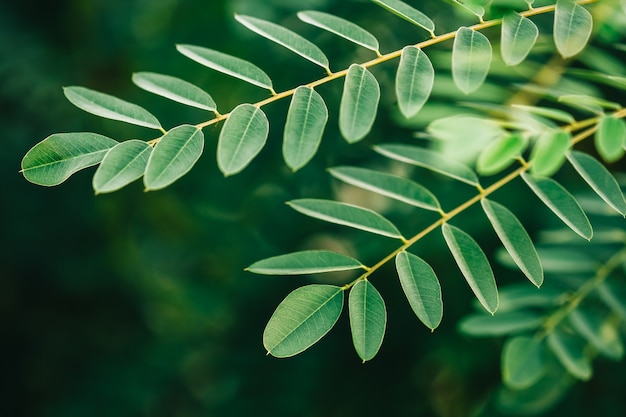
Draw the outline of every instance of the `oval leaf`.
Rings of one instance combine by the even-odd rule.
[[[503,18],[501,30],[501,55],[506,65],[511,66],[517,65],[525,59],[537,40],[539,32],[537,26],[529,19],[514,12],[508,12]]]
[[[545,347],[542,341],[536,338],[525,336],[517,336],[506,341],[503,349],[501,366],[503,381],[509,387],[515,389],[521,389],[528,388],[540,379],[546,373],[546,368]]]
[[[397,228],[388,220],[374,211],[364,208],[345,203],[342,203],[329,200],[313,199],[290,200],[287,204],[297,211],[308,216],[332,223],[343,225],[361,230],[393,238],[404,239]]]
[[[557,0],[554,21],[554,39],[558,52],[565,58],[573,56],[583,50],[587,43],[591,34],[593,25],[593,20],[591,14],[583,7],[577,4],[572,0]]]
[[[604,115],[600,120],[595,136],[595,145],[598,152],[603,159],[608,162],[614,162],[620,159],[624,154],[624,147],[626,144],[626,123],[621,119],[614,117],[615,116]]]
[[[148,143],[140,140],[130,140],[118,144],[109,150],[99,166],[93,178],[93,188],[97,194],[112,192],[121,188],[141,177],[144,173],[151,153],[153,149]]]
[[[95,165],[101,162],[108,150],[118,144],[116,140],[94,133],[75,133],[53,134],[37,144],[26,153],[21,163],[21,171],[25,178],[32,183],[44,186],[54,186],[63,182],[74,173],[85,168]]]
[[[295,171],[306,165],[313,157],[317,151],[328,119],[328,111],[324,101],[320,95],[310,87],[300,86],[295,91],[289,107],[284,133],[283,148],[283,156],[286,163],[291,169]]]
[[[379,5],[400,17],[430,32],[431,36],[435,36],[434,32],[435,26],[433,21],[424,14],[405,3],[399,0],[373,0],[374,3]]]
[[[281,255],[264,259],[256,262],[245,269],[253,273],[268,275],[292,275],[311,274],[359,269],[364,267],[361,263],[350,257],[335,252],[320,250],[308,250]]]
[[[579,307],[571,312],[568,317],[570,322],[576,331],[597,349],[602,354],[608,358],[617,361],[621,360],[624,355],[624,346],[620,338],[618,329],[616,327],[616,323],[608,317],[603,317],[598,312]]]
[[[574,197],[563,187],[557,182],[549,178],[531,177],[523,172],[521,176],[526,183],[545,205],[551,210],[569,227],[575,232],[585,239],[590,240],[593,234],[591,225],[586,215]]]
[[[249,16],[241,15],[235,15],[235,19],[252,31],[292,51],[306,59],[320,66],[330,72],[328,59],[318,47],[306,39],[292,31],[272,22],[267,21]]]
[[[351,331],[353,344],[358,355],[364,362],[373,359],[378,352],[382,344],[385,332],[387,317],[386,307],[383,298],[373,285],[368,280],[361,280],[354,285],[350,291],[349,298],[349,314]]]
[[[124,122],[140,126],[161,130],[162,128],[156,117],[141,107],[110,95],[82,87],[74,86],[63,88],[65,96],[68,100],[77,107],[89,113],[105,118]]]
[[[365,68],[356,64],[352,64],[349,69],[345,79],[344,86],[339,113],[339,127],[342,135],[348,143],[354,143],[359,141],[365,137],[370,131],[376,118],[377,110],[380,97],[380,87],[375,77]]]
[[[371,50],[378,52],[379,48],[379,44],[376,38],[370,33],[356,24],[342,18],[326,13],[315,11],[302,11],[297,13],[299,19],[307,23],[328,31],[334,34],[344,38],[356,44]]]
[[[567,371],[575,377],[582,380],[589,380],[592,374],[592,370],[590,358],[585,353],[587,345],[585,340],[574,334],[556,329],[547,335],[547,344],[559,361]]]
[[[222,53],[217,51],[202,47],[190,45],[177,45],[176,48],[182,54],[200,64],[209,68],[242,80],[259,87],[267,89],[274,92],[271,80],[267,74],[255,65],[245,60]]]
[[[338,319],[343,308],[343,291],[340,287],[328,285],[309,285],[297,289],[290,293],[279,305],[271,317],[264,331],[263,342],[265,348],[269,354],[281,358],[293,356],[305,350],[320,340],[334,325]]]
[[[149,158],[144,177],[144,184],[147,190],[156,190],[161,189],[171,184],[187,173],[193,166],[202,154],[204,143],[204,136],[201,130],[194,126],[188,125],[182,125],[170,130],[156,145]]]
[[[195,85],[181,79],[171,76],[148,72],[139,72],[132,75],[132,81],[139,87],[147,91],[155,94],[186,105],[210,111],[216,112],[216,104],[210,95],[200,88]]]
[[[438,327],[441,322],[443,315],[443,304],[440,283],[433,269],[423,260],[417,256],[407,252],[403,251],[396,256],[395,262],[401,285],[404,293],[412,309],[421,322],[432,330]]]
[[[494,337],[517,333],[534,330],[540,327],[544,319],[543,315],[530,311],[516,311],[504,313],[500,312],[496,315],[476,314],[464,317],[459,323],[459,330],[465,334],[476,337]]]
[[[514,214],[504,206],[500,204],[483,198],[481,202],[482,207],[498,236],[506,249],[520,269],[535,286],[540,287],[544,279],[542,267],[536,250],[528,234],[520,222]]]
[[[492,49],[488,38],[478,31],[466,27],[462,27],[458,29],[453,45],[452,60],[452,74],[455,85],[464,93],[468,94],[479,88],[485,80],[491,63],[492,55]]]
[[[347,183],[397,200],[421,208],[437,212],[441,210],[440,204],[434,195],[424,187],[412,181],[405,178],[369,169],[345,166],[347,167],[337,167],[329,169],[331,175]]]
[[[395,85],[395,89],[399,107],[403,115],[408,118],[415,116],[427,101],[430,96],[434,82],[434,69],[431,62],[426,54],[420,49],[414,46],[408,46],[403,49],[396,75]]]
[[[447,245],[467,282],[481,304],[490,313],[494,314],[498,307],[499,302],[495,278],[486,256],[479,246],[470,235],[458,228],[447,223],[442,225],[442,231]]]
[[[502,136],[490,142],[481,152],[478,157],[476,164],[477,171],[482,175],[492,175],[498,173],[512,164],[522,153],[526,146],[526,142],[521,136],[514,134]]]
[[[571,133],[560,130],[553,131],[551,130],[541,134],[534,146],[531,154],[530,161],[532,164],[531,171],[534,175],[547,177],[555,173],[562,165],[566,158],[566,152],[571,145]]]
[[[225,176],[229,176],[238,173],[243,170],[262,149],[266,142],[269,132],[269,123],[266,116],[262,110],[250,104],[241,104],[231,112],[222,129],[219,136],[217,150],[217,163],[219,168]]]

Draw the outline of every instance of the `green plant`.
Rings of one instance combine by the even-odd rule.
[[[624,153],[626,112],[622,105],[602,98],[601,86],[622,90],[626,84],[624,66],[605,51],[618,51],[624,14],[614,13],[621,3],[565,0],[533,9],[533,1],[453,1],[451,5],[476,16],[480,23],[437,35],[431,18],[398,0],[373,1],[424,30],[429,39],[382,54],[376,37],[345,19],[315,11],[300,12],[297,17],[372,51],[372,60],[352,63],[346,70],[332,71],[329,60],[319,48],[283,26],[248,16],[236,16],[238,21],[253,31],[289,49],[320,67],[327,75],[303,86],[277,93],[269,76],[252,64],[214,50],[191,45],[178,45],[177,50],[190,59],[269,91],[270,97],[254,104],[242,103],[228,113],[220,113],[212,97],[197,87],[178,78],[154,73],[134,73],[133,82],[144,90],[210,112],[210,119],[196,125],[184,124],[165,130],[156,117],[138,106],[83,87],[66,87],[65,96],[77,107],[97,115],[157,130],[161,136],[149,141],[129,140],[120,142],[94,133],[54,134],[33,147],[22,160],[22,172],[29,181],[46,186],[58,185],[80,169],[99,164],[93,179],[95,193],[112,192],[142,177],[147,191],[166,188],[190,170],[203,153],[205,128],[224,122],[217,142],[217,165],[225,176],[238,174],[248,166],[265,146],[271,125],[262,108],[282,99],[291,99],[283,135],[282,155],[288,167],[298,171],[314,158],[331,116],[317,87],[342,78],[344,83],[337,120],[342,137],[351,145],[365,139],[376,122],[382,89],[370,69],[392,60],[399,60],[394,76],[399,123],[419,123],[419,117],[430,119],[425,133],[432,139],[426,146],[403,143],[389,143],[376,137],[374,149],[387,169],[357,166],[330,167],[329,173],[339,181],[429,212],[433,221],[408,235],[375,210],[340,201],[304,198],[288,202],[294,210],[316,219],[377,234],[398,242],[391,250],[381,239],[380,252],[367,258],[322,249],[299,251],[258,261],[246,269],[258,274],[293,275],[359,271],[340,285],[312,284],[296,289],[280,304],[265,329],[264,344],[269,354],[284,358],[301,352],[320,340],[340,318],[346,291],[354,346],[362,361],[373,359],[382,343],[386,325],[385,301],[369,279],[385,265],[394,261],[400,282],[414,313],[430,329],[438,328],[443,316],[442,292],[435,269],[408,249],[431,233],[440,229],[446,244],[481,306],[498,320],[501,299],[488,258],[468,232],[449,223],[478,202],[516,265],[537,288],[544,282],[542,261],[524,227],[508,207],[491,199],[493,194],[519,178],[572,230],[589,241],[593,227],[575,198],[553,178],[566,161],[618,213],[626,215],[626,205],[621,189],[609,170],[592,156],[571,148],[593,136],[598,154],[608,163],[620,160]],[[444,204],[422,184],[409,179],[414,174],[409,165],[428,170],[458,182],[462,193],[473,194],[456,206],[453,193],[445,195]],[[478,94],[500,85],[524,84],[514,94],[501,90],[484,100]],[[532,18],[554,15],[554,42],[559,58],[547,40],[550,26]],[[436,98],[453,96],[466,93],[464,103],[445,103],[444,115],[431,116],[442,109]],[[538,350],[527,338],[511,342],[516,350],[533,353]],[[452,83],[436,85],[436,76],[446,71],[449,64]],[[595,29],[587,4],[596,17],[596,43],[585,48]],[[524,316],[521,330],[537,324],[537,317]],[[521,384],[511,384],[518,388],[537,381],[538,372]],[[480,176],[498,176],[486,186]],[[491,45],[499,39],[500,60]],[[609,322],[617,332],[619,321]],[[451,52],[444,47],[451,40]],[[510,371],[504,379],[511,383]]]

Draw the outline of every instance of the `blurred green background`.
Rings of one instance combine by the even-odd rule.
[[[333,190],[325,167],[347,163],[376,164],[370,145],[377,140],[407,139],[412,134],[393,123],[393,65],[376,70],[383,87],[380,115],[371,138],[356,146],[347,146],[339,136],[335,118],[341,88],[336,84],[321,89],[332,114],[320,153],[310,165],[293,175],[285,168],[280,155],[281,127],[288,102],[266,108],[273,127],[267,148],[244,173],[224,180],[214,164],[216,132],[206,131],[206,152],[191,173],[164,191],[144,193],[139,182],[113,194],[94,197],[90,182],[93,170],[75,175],[62,186],[49,189],[27,183],[18,172],[21,158],[31,146],[54,132],[93,131],[121,140],[133,138],[151,139],[150,132],[83,113],[64,99],[61,86],[82,85],[143,105],[159,117],[164,126],[204,121],[207,115],[144,93],[130,83],[132,71],[153,71],[182,77],[209,90],[224,113],[243,101],[263,99],[265,92],[203,68],[175,52],[175,43],[195,44],[217,49],[255,62],[273,77],[278,92],[323,75],[323,71],[242,29],[233,18],[234,11],[281,22],[323,46],[335,68],[374,57],[296,20],[295,11],[312,8],[351,18],[379,37],[384,51],[424,38],[414,28],[365,1],[297,0],[70,0],[58,2],[3,2],[0,6],[1,197],[0,314],[2,318],[0,415],[49,417],[364,416],[452,416],[497,415],[487,400],[499,383],[499,354],[502,341],[464,338],[455,329],[458,318],[469,311],[472,297],[438,237],[426,241],[417,249],[438,268],[444,285],[445,317],[442,325],[433,335],[413,317],[391,268],[374,278],[390,309],[387,336],[378,357],[363,365],[352,349],[346,314],[323,341],[296,358],[281,360],[266,356],[261,341],[263,327],[276,306],[289,291],[308,281],[303,278],[262,277],[246,273],[244,267],[261,258],[307,247],[326,245],[358,251],[365,260],[376,258],[389,242],[327,226],[293,213],[283,202],[298,197],[328,197]],[[554,410],[555,415],[622,415],[625,365],[598,361],[593,381],[575,387],[564,402]],[[443,29],[456,27],[448,12],[429,1],[423,8]],[[501,282],[519,280],[519,275],[497,269]],[[404,225],[416,230],[430,219],[417,218]],[[466,225],[480,236],[480,230],[469,217]]]

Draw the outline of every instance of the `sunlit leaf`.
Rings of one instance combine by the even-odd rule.
[[[386,325],[387,316],[385,304],[383,298],[373,285],[368,280],[361,280],[354,285],[350,291],[349,296],[349,311],[350,325],[353,343],[356,351],[359,356],[364,362],[373,359],[378,352],[383,341]]]
[[[426,15],[407,4],[399,0],[371,0],[375,3],[390,11],[400,17],[428,31],[434,37],[434,32],[435,26],[432,20],[426,16]]]
[[[566,151],[571,147],[571,134],[562,130],[548,130],[541,134],[537,140],[531,152],[530,161],[532,163],[531,172],[537,176],[548,177],[555,173],[562,165],[566,158]]]
[[[433,211],[440,211],[440,204],[434,195],[424,187],[408,179],[374,170],[363,168],[344,166],[346,167],[336,167],[329,169],[331,175],[347,183],[403,202],[414,206]]]
[[[583,50],[587,43],[591,34],[593,26],[593,19],[590,13],[583,7],[577,4],[572,0],[557,0],[554,21],[554,39],[558,52],[565,58],[573,56]]]
[[[101,194],[115,191],[123,187],[141,177],[144,173],[151,153],[153,149],[147,142],[139,140],[129,140],[120,143],[109,150],[99,166],[93,178],[93,187],[96,194]]]
[[[145,90],[177,102],[194,107],[214,112],[217,111],[215,102],[210,95],[200,88],[195,85],[181,79],[171,76],[148,72],[139,72],[132,75],[132,81],[139,87]]]
[[[181,44],[176,46],[177,50],[183,55],[204,66],[220,72],[237,78],[259,87],[273,91],[272,82],[268,75],[258,67],[248,61],[206,48],[192,45]]]
[[[512,107],[514,108],[523,110],[529,113],[566,123],[572,123],[575,121],[574,117],[570,114],[562,110],[558,109],[544,107],[524,105],[518,104],[513,104]]]
[[[577,332],[596,348],[603,355],[610,359],[618,361],[622,359],[624,355],[624,346],[620,338],[618,329],[615,322],[595,311],[578,307],[568,315],[569,321]]]
[[[615,277],[612,278],[603,282],[597,289],[598,294],[602,300],[611,310],[619,315],[622,319],[626,319],[626,282],[623,280],[619,280]]]
[[[343,291],[340,287],[328,285],[308,285],[299,288],[290,293],[279,305],[271,317],[263,333],[263,344],[268,353],[273,356],[281,358],[293,356],[300,353],[319,341],[322,337],[330,331],[340,316],[344,302]]]
[[[583,380],[589,380],[592,375],[592,368],[589,356],[585,354],[587,344],[585,340],[576,335],[557,328],[548,334],[547,339],[547,344],[559,361],[568,372],[577,378]]]
[[[477,298],[485,309],[491,313],[494,314],[498,307],[498,297],[497,288],[494,275],[486,256],[480,247],[469,234],[458,228],[447,223],[442,226],[442,231],[447,245],[464,277]]]
[[[408,252],[402,251],[396,257],[395,261],[398,274],[403,290],[412,309],[421,322],[432,330],[438,327],[442,319],[443,313],[443,304],[440,283],[432,268],[423,260],[417,256]]]
[[[477,171],[482,175],[492,175],[497,173],[508,167],[521,155],[525,148],[527,143],[521,136],[514,134],[498,137],[489,143],[481,152],[478,157],[476,164]]]
[[[523,389],[532,385],[536,382],[544,375],[546,368],[545,347],[541,339],[525,336],[517,336],[507,340],[503,348],[502,361],[501,365],[503,382],[508,386],[515,389]]]
[[[519,64],[525,59],[537,40],[539,31],[536,25],[529,19],[514,12],[508,12],[503,18],[501,30],[501,54],[505,64],[511,66]]]
[[[368,49],[378,52],[379,46],[377,39],[369,32],[357,25],[347,20],[330,14],[317,11],[302,11],[297,13],[298,18],[305,22],[330,32]]]
[[[158,120],[151,113],[139,106],[125,101],[113,96],[82,87],[74,86],[63,88],[65,96],[68,100],[77,107],[89,113],[105,118],[124,122],[135,125],[161,130],[162,128]]]
[[[460,27],[454,40],[452,56],[452,74],[455,85],[464,93],[468,94],[478,89],[484,82],[488,73],[492,58],[492,50],[491,45],[487,37],[478,31],[465,27]]]
[[[395,84],[395,89],[399,107],[403,115],[408,118],[412,117],[418,113],[430,96],[434,82],[434,69],[431,62],[426,54],[420,49],[414,46],[407,46],[402,51],[399,65],[397,70]]]
[[[387,219],[372,210],[345,203],[338,202],[330,200],[312,199],[291,200],[287,204],[299,212],[311,217],[332,223],[343,225],[365,231],[389,237],[402,239],[402,236],[396,227]]]
[[[531,189],[549,209],[553,211],[563,222],[575,232],[585,239],[590,240],[593,234],[591,225],[586,215],[574,197],[564,188],[558,183],[550,178],[532,177],[524,173],[520,175],[526,183]]]
[[[495,315],[479,314],[475,314],[462,318],[458,326],[462,333],[476,337],[493,337],[517,333],[534,330],[540,327],[544,318],[541,314],[530,311],[515,311],[511,312],[499,312]]]
[[[595,143],[597,151],[604,160],[608,162],[614,162],[620,159],[625,154],[624,147],[626,144],[626,124],[623,119],[614,117],[609,115],[604,115],[600,120],[595,136]]]
[[[217,150],[217,163],[219,168],[225,176],[237,174],[245,168],[263,148],[266,142],[269,132],[269,123],[266,116],[262,110],[257,107],[250,104],[241,104],[231,112],[222,129],[219,136]]]
[[[380,97],[380,87],[375,77],[363,66],[352,64],[349,69],[345,79],[339,114],[339,127],[342,135],[348,143],[354,143],[359,141],[365,137],[370,131],[376,118],[377,110]]]
[[[603,114],[604,109],[608,109],[617,110],[621,108],[620,104],[597,97],[581,94],[566,94],[558,96],[558,101],[572,107],[580,109],[596,114]]]
[[[362,264],[353,258],[334,252],[322,250],[308,250],[271,257],[261,260],[254,263],[245,269],[253,273],[268,275],[295,275],[310,274],[351,270],[365,268]]]
[[[147,190],[154,190],[161,189],[169,185],[187,173],[193,166],[202,154],[204,143],[204,136],[201,130],[194,126],[188,125],[182,125],[170,130],[167,134],[162,137],[155,147],[150,156],[144,176],[144,184]]]
[[[63,182],[75,172],[100,163],[109,149],[118,144],[116,140],[94,133],[80,133],[65,133],[53,134],[37,144],[26,153],[21,163],[21,171],[25,178],[32,183],[44,186],[54,186]]]
[[[485,14],[485,8],[482,6],[486,6],[489,1],[485,0],[453,0],[455,5],[459,6],[475,16],[482,20]]]

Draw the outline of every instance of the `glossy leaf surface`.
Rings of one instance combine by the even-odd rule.
[[[501,171],[509,166],[520,156],[526,147],[526,143],[523,138],[515,134],[498,137],[488,144],[479,155],[476,164],[476,170],[482,175],[492,175]]]
[[[539,32],[537,26],[529,19],[514,12],[510,12],[504,15],[501,30],[501,55],[506,65],[513,66],[519,64],[525,59],[537,40]]]
[[[350,291],[349,296],[349,311],[350,325],[353,343],[357,353],[363,362],[371,360],[378,352],[382,344],[386,328],[387,314],[385,304],[383,298],[373,285],[368,280],[361,280],[354,285]]]
[[[153,149],[148,143],[140,140],[129,140],[118,144],[109,150],[100,164],[93,178],[93,187],[96,194],[106,193],[115,191],[121,188],[143,176],[151,153]]]
[[[586,45],[592,32],[593,24],[593,20],[591,14],[584,7],[577,4],[572,0],[557,0],[554,21],[554,39],[558,52],[565,58],[573,56],[582,51]]]
[[[390,11],[400,17],[430,32],[433,37],[435,26],[432,20],[424,14],[401,0],[372,0],[374,3],[379,5]]]
[[[484,82],[487,76],[490,66],[492,58],[492,47],[487,37],[478,31],[466,27],[462,27],[457,30],[457,34],[454,40],[452,56],[452,74],[455,85],[464,93],[468,94],[478,89]]]
[[[342,135],[348,143],[354,143],[359,141],[365,137],[370,131],[376,118],[380,96],[380,87],[375,77],[365,68],[352,63],[345,78],[339,113],[339,127]]]
[[[430,96],[433,86],[435,73],[431,62],[427,55],[419,48],[412,46],[407,46],[402,51],[399,65],[396,73],[395,86],[396,95],[399,107],[403,115],[408,118],[412,117],[419,112]]]
[[[523,389],[531,386],[542,377],[546,370],[545,346],[542,341],[536,338],[525,336],[518,336],[507,340],[503,348],[502,359],[502,375],[504,383],[508,386],[515,389]]]
[[[132,80],[136,85],[145,90],[177,102],[190,106],[214,112],[216,111],[216,105],[212,97],[202,89],[193,84],[178,78],[162,74],[147,72],[139,72],[132,75]]]
[[[565,154],[571,145],[571,134],[561,130],[545,131],[537,140],[533,148],[530,159],[532,164],[531,171],[534,175],[546,177],[550,176],[556,172],[562,165],[566,158]]]
[[[362,264],[351,257],[334,252],[322,250],[308,250],[271,257],[256,262],[245,269],[253,273],[268,275],[293,275],[310,274],[330,272],[350,270],[363,268]]]
[[[305,22],[330,32],[346,39],[358,45],[377,52],[379,48],[378,40],[369,32],[357,25],[347,20],[327,13],[312,10],[310,11],[302,11],[297,13],[298,18]]]

